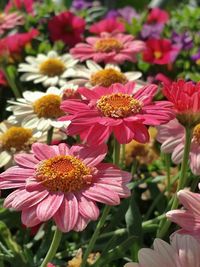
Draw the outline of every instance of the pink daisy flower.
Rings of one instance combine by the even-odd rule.
[[[188,190],[180,190],[177,195],[180,203],[184,206],[185,209],[174,210],[167,212],[166,217],[170,220],[177,224],[182,228],[179,232],[182,233],[186,233],[194,235],[194,236],[199,238],[200,236],[200,194],[191,192]]]
[[[191,236],[187,235],[181,235],[175,234],[172,238],[170,244],[160,239],[155,239],[153,246],[153,249],[144,248],[139,250],[138,256],[139,260],[139,263],[128,263],[123,267],[161,267],[159,266],[166,267],[200,267],[200,243],[196,239]]]
[[[165,153],[171,153],[172,155],[172,161],[176,164],[182,163],[181,162],[183,157],[185,142],[185,128],[179,123],[177,119],[175,119],[164,125],[159,126],[158,128],[158,132],[157,139],[162,145],[161,146],[161,150]],[[198,124],[194,127],[193,132],[193,136],[190,150],[189,159],[190,167],[192,171],[195,175],[199,175],[200,173],[200,124]]]
[[[90,37],[86,38],[86,43],[80,43],[70,50],[71,54],[76,58],[81,60],[79,61],[84,61],[88,59],[92,59],[96,62],[100,62],[104,61],[106,63],[118,63],[120,64],[127,60],[135,63],[137,54],[145,49],[145,43],[142,41],[134,40],[134,36],[120,33],[112,34],[103,32],[100,36],[94,37]]]
[[[15,157],[15,160],[18,165],[8,169],[0,175],[0,189],[9,189],[17,188],[5,199],[4,206],[8,208],[13,208],[22,212],[22,223],[28,227],[32,227],[46,221],[53,219],[60,230],[67,233],[69,230],[82,231],[87,225],[90,220],[96,220],[100,214],[96,202],[103,203],[109,205],[118,205],[120,202],[120,198],[128,197],[131,191],[125,186],[131,178],[130,173],[121,170],[112,164],[108,163],[101,163],[107,152],[107,147],[103,145],[96,147],[89,147],[81,145],[72,146],[70,149],[66,144],[62,143],[57,146],[50,146],[36,142],[32,147],[33,154],[20,154]]]
[[[0,14],[0,35],[1,35],[7,30],[12,29],[17,26],[20,25],[22,25],[24,21],[22,16],[17,13],[18,12],[14,12],[9,14],[5,13]]]
[[[100,144],[106,141],[113,132],[119,143],[128,143],[134,139],[139,142],[144,143],[149,141],[149,134],[146,125],[159,125],[167,122],[174,117],[171,103],[167,101],[158,101],[154,102],[153,99],[157,91],[157,85],[148,85],[143,87],[139,90],[135,90],[135,83],[130,82],[125,85],[119,84],[114,84],[107,88],[101,87],[97,87],[92,90],[85,88],[81,88],[77,91],[84,97],[85,101],[77,100],[67,100],[62,102],[61,109],[69,115],[60,118],[60,120],[71,120],[71,123],[68,128],[67,131],[69,135],[80,134],[81,138],[90,144]]]
[[[121,32],[125,32],[125,27],[124,23],[123,23],[119,21],[115,18],[107,18],[93,24],[89,29],[90,32],[98,35],[102,33],[103,32],[112,33]]]

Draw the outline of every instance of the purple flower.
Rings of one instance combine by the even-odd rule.
[[[182,46],[180,47],[185,50],[188,50],[192,48],[193,46],[193,40],[189,32],[186,32],[179,34],[175,32],[173,32],[171,37],[173,42],[178,44]]]
[[[153,25],[149,24],[144,24],[141,32],[141,37],[144,39],[146,39],[150,37],[151,38],[160,38],[160,34],[162,33],[164,26],[164,24],[158,23]]]
[[[197,65],[200,65],[200,48],[199,51],[195,54],[191,56],[191,60],[192,58],[193,62],[194,60]]]
[[[118,10],[119,15],[126,21],[129,23],[131,23],[133,19],[134,18],[139,19],[140,16],[139,15],[134,8],[130,6],[126,6],[126,7],[119,9]]]
[[[127,22],[127,23],[131,23],[133,18],[139,19],[138,18],[140,17],[138,13],[135,10],[135,9],[130,6],[126,6],[126,7],[116,10],[111,10],[107,13],[106,18],[121,18]]]
[[[92,6],[92,5],[91,1],[83,0],[73,0],[72,4],[72,8],[74,8],[76,10],[80,10],[85,9]]]

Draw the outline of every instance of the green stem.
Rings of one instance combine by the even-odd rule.
[[[166,167],[167,184],[167,194],[168,198],[170,194],[170,162],[171,164],[170,159],[170,155],[168,154],[164,154],[165,163]]]
[[[84,256],[82,262],[81,267],[85,267],[86,266],[88,257],[91,252],[92,251],[97,239],[98,239],[101,229],[103,226],[106,220],[108,214],[109,214],[111,207],[112,206],[105,206],[103,210],[103,212],[101,217],[94,232],[86,250],[84,254]],[[114,137],[113,159],[113,163],[117,165],[119,165],[120,153],[120,145]]]
[[[47,135],[47,144],[50,145],[52,141],[53,133],[54,127],[52,127],[48,130]]]
[[[104,224],[108,214],[110,212],[111,206],[105,206],[101,217],[98,223],[95,231],[92,237],[84,254],[84,256],[82,262],[81,267],[85,267],[87,262],[88,257],[92,250],[94,246],[96,241],[98,238],[100,231]]]
[[[40,266],[41,267],[46,267],[49,262],[53,259],[55,255],[61,240],[62,234],[63,233],[59,231],[58,228],[56,228],[52,242],[45,258]]]
[[[2,69],[8,83],[15,97],[16,98],[20,98],[21,96],[21,94],[18,89],[16,85],[15,84],[15,80],[14,82],[10,76],[9,71],[8,71],[6,66],[2,66]]]
[[[178,201],[177,194],[178,191],[184,188],[187,180],[187,172],[189,156],[191,143],[192,135],[192,129],[188,127],[186,127],[185,130],[185,142],[183,159],[182,161],[180,173],[180,177],[176,193],[173,199],[173,204],[172,202],[171,210],[177,209],[178,205]],[[165,216],[162,222],[161,220],[160,226],[157,235],[157,237],[162,238],[165,236],[171,224],[171,221],[168,221]]]

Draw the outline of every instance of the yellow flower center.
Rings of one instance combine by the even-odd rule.
[[[156,59],[160,59],[162,56],[162,52],[158,51],[156,51],[155,50],[154,55]]]
[[[29,129],[21,127],[17,127],[13,126],[14,127],[10,127],[5,133],[0,136],[0,142],[3,148],[3,149],[7,150],[14,149],[17,151],[24,150],[26,149],[26,147],[31,145],[32,131]]]
[[[42,161],[39,165],[36,170],[36,179],[42,183],[46,187],[51,191],[72,192],[77,191],[92,183],[91,182],[91,172],[90,168],[85,165],[81,160],[73,156],[66,155],[68,156],[60,155],[62,156],[56,156],[52,158]]]
[[[100,85],[98,86],[108,87],[115,83],[119,83],[124,84],[128,82],[128,80],[124,74],[117,70],[110,68],[102,70],[101,70],[91,75],[91,77],[90,81],[93,86]]]
[[[118,52],[123,48],[123,44],[121,42],[114,38],[106,38],[104,39],[99,40],[95,43],[94,47],[96,51],[101,52],[110,52],[114,51]]]
[[[129,116],[130,114],[134,114],[139,113],[142,107],[140,102],[131,96],[127,94],[119,93],[112,93],[114,94],[102,96],[97,103],[97,106],[104,116],[117,118],[121,117],[121,118]]]
[[[57,118],[63,115],[64,114],[61,110],[60,108],[61,100],[60,96],[59,96],[52,94],[48,94],[50,95],[46,95],[40,98],[33,103],[33,107],[34,111],[40,119],[41,117],[48,118]]]
[[[0,23],[1,25],[4,21],[5,14],[4,13],[0,13]]]
[[[196,143],[200,145],[200,124],[198,124],[194,127],[193,134],[193,138]]]
[[[200,59],[197,59],[196,62],[197,65],[200,65]]]
[[[64,72],[66,68],[64,64],[60,59],[56,58],[49,58],[40,64],[39,69],[40,73],[44,75],[46,75],[50,77],[59,76]]]

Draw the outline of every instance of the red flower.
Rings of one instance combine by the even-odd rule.
[[[0,70],[0,86],[6,86],[7,84],[6,78],[5,77],[3,71]]]
[[[165,85],[169,85],[167,86],[171,85],[172,81],[171,79],[162,73],[158,73],[155,77],[155,80],[160,82],[164,84]]]
[[[109,18],[102,20],[92,25],[89,30],[91,33],[100,34],[103,32],[111,33],[116,32],[125,32],[125,28],[124,24],[118,21],[114,18]]]
[[[169,101],[173,103],[177,114],[177,117],[181,124],[186,125],[194,126],[199,123],[200,123],[200,81],[196,84],[192,82],[187,82],[183,80],[179,80],[176,82],[174,82],[170,85],[165,85],[163,89],[163,94],[167,97]]]
[[[0,54],[6,49],[10,54],[15,53],[20,53],[26,44],[28,43],[39,34],[38,30],[34,29],[33,28],[30,32],[24,33],[19,33],[8,36],[0,40]]]
[[[26,12],[29,13],[33,13],[33,6],[34,0],[10,0],[6,6],[5,11],[8,12],[12,9],[14,8],[21,9],[25,8]]]
[[[151,10],[147,17],[147,22],[150,23],[166,23],[169,19],[169,14],[165,11],[158,8],[155,8],[151,9]]]
[[[144,51],[143,56],[143,60],[152,64],[157,64],[161,65],[171,63],[174,61],[177,56],[179,52],[180,48],[178,45],[172,45],[171,41],[167,39],[157,39],[151,38],[147,40],[146,45],[147,49]]]
[[[85,20],[79,17],[74,15],[72,12],[66,11],[65,11],[56,16],[55,16],[49,21],[48,26],[49,31],[51,40],[53,41],[62,40],[63,42],[71,47],[73,46],[82,40],[82,35],[84,31],[85,27]]]

